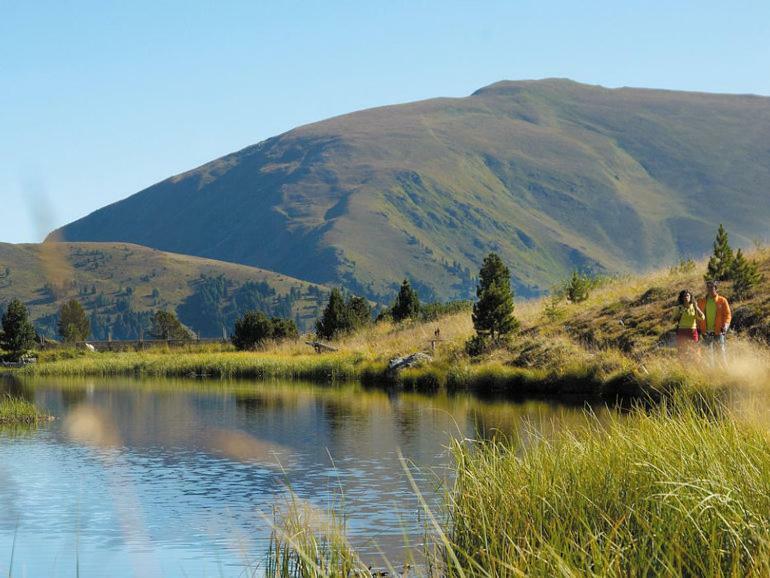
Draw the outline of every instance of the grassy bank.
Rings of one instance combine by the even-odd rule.
[[[49,416],[40,412],[34,404],[26,400],[8,395],[0,396],[0,425],[34,424],[43,421],[48,420]]]
[[[578,434],[563,432],[553,438],[525,444],[518,440],[474,445],[456,443],[457,479],[450,496],[450,575],[498,576],[511,575],[569,575],[633,576],[659,575],[726,576],[767,575],[770,568],[770,443],[764,430],[729,418],[706,417],[691,407],[683,412],[640,413]]]
[[[651,412],[642,409],[606,420],[590,420],[584,427],[544,435],[526,431],[521,437],[487,442],[456,440],[453,448],[456,474],[454,485],[446,490],[446,512],[425,512],[433,531],[427,549],[426,574],[440,576],[766,576],[770,571],[770,443],[765,428],[734,417],[726,407],[703,399],[701,405],[681,400]],[[347,576],[352,569],[370,576],[344,537],[344,528],[331,522],[343,518],[340,514],[303,509],[289,511],[277,527],[269,557],[273,576]]]
[[[326,383],[360,378],[370,386],[396,385],[419,391],[456,390],[507,393],[514,395],[661,395],[680,390],[704,391],[704,384],[726,388],[738,381],[753,381],[770,378],[770,355],[763,343],[770,330],[770,251],[764,250],[753,254],[768,278],[753,299],[734,304],[736,335],[729,338],[733,361],[727,372],[706,371],[698,358],[679,360],[666,336],[673,326],[671,318],[677,292],[686,286],[698,293],[705,263],[603,282],[584,303],[575,304],[547,299],[518,303],[516,313],[522,328],[506,346],[474,359],[465,354],[464,343],[474,333],[469,311],[459,312],[431,322],[379,323],[336,341],[338,352],[315,355],[303,341],[270,344],[261,352],[241,353],[219,344],[202,350],[193,347],[186,350],[162,348],[143,351],[92,353],[62,350],[42,353],[38,365],[25,368],[24,373],[39,375],[98,376],[131,375],[179,377],[184,376],[207,376],[215,378],[300,379]],[[426,350],[433,357],[430,363],[394,374],[386,371],[389,358]],[[433,349],[430,344],[437,328],[442,336]],[[722,291],[729,296],[730,284],[723,284]]]
[[[22,373],[41,376],[139,376],[235,378],[264,379],[291,379],[321,382],[344,381],[357,378],[362,360],[359,355],[347,353],[320,356],[312,355],[285,356],[267,353],[229,352],[195,353],[172,353],[148,351],[140,352],[98,353],[36,364],[25,368]]]

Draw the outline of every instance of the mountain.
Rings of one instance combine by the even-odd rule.
[[[58,309],[64,301],[74,298],[81,302],[92,320],[93,337],[104,340],[111,333],[114,338],[138,338],[142,333],[149,337],[150,317],[154,310],[175,311],[181,321],[204,337],[222,337],[222,326],[231,331],[234,320],[248,309],[258,309],[270,314],[295,319],[301,327],[307,327],[314,321],[327,294],[327,289],[279,274],[251,267],[165,252],[125,243],[72,243],[14,244],[0,243],[0,307],[16,298],[26,302],[39,333],[55,337]]]
[[[371,297],[392,293],[404,276],[412,278],[424,298],[466,297],[473,291],[473,276],[487,251],[498,251],[511,266],[514,284],[521,296],[541,292],[576,268],[597,271],[629,271],[669,264],[681,256],[701,255],[708,250],[718,223],[724,223],[737,246],[767,235],[770,216],[770,98],[747,95],[724,95],[629,88],[610,89],[557,79],[501,82],[480,89],[467,98],[443,98],[361,111],[301,127],[165,180],[55,231],[50,238],[74,241],[121,241],[262,267],[319,283],[340,284]]]

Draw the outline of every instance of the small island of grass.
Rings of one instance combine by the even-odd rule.
[[[34,424],[51,419],[50,416],[42,412],[32,403],[21,398],[5,395],[0,398],[0,425]]]

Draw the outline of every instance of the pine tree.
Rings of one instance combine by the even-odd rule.
[[[349,314],[344,300],[342,294],[339,289],[333,288],[327,304],[321,317],[316,324],[316,332],[318,336],[327,339],[332,339],[344,332],[348,331],[352,328]]]
[[[392,315],[395,322],[400,322],[406,319],[416,318],[419,313],[420,308],[419,299],[416,292],[412,288],[408,280],[404,279],[392,309]]]
[[[36,336],[34,328],[29,320],[27,309],[21,301],[16,299],[10,302],[2,318],[2,325],[3,333],[2,346],[6,351],[10,352],[13,359],[17,359],[34,346]]]
[[[567,298],[573,303],[577,303],[582,302],[588,299],[590,290],[590,279],[574,270],[572,275],[566,285],[565,290]]]
[[[485,258],[481,269],[476,293],[478,300],[474,305],[472,317],[475,330],[479,338],[490,337],[494,342],[516,330],[519,325],[518,321],[514,316],[513,292],[510,283],[510,272],[498,255],[491,253]]]
[[[730,276],[733,281],[733,298],[738,301],[752,297],[757,285],[763,280],[763,276],[758,269],[758,265],[756,261],[746,259],[740,248],[736,254],[733,261]]]
[[[91,332],[91,328],[90,323],[82,306],[78,301],[73,299],[64,303],[60,308],[57,328],[60,336],[65,342],[72,343],[86,340]]]
[[[707,280],[725,281],[731,278],[734,255],[729,243],[728,235],[722,224],[720,224],[713,244],[713,253],[708,263],[706,275],[703,277]]]
[[[366,299],[358,296],[350,296],[346,304],[346,307],[351,318],[352,324],[356,330],[371,323],[372,315],[371,307]]]

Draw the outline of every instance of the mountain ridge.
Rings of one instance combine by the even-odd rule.
[[[18,244],[0,243],[0,306],[18,298],[26,304],[39,332],[50,337],[56,336],[56,315],[61,304],[70,299],[78,300],[92,319],[94,338],[105,339],[110,332],[114,338],[139,338],[142,330],[149,336],[149,315],[155,310],[167,310],[177,313],[182,321],[204,337],[220,337],[224,331],[231,331],[234,318],[252,308],[297,320],[300,327],[311,328],[327,292],[326,288],[277,273],[247,266],[161,251],[129,243],[47,243],[40,244]]]
[[[497,251],[511,264],[515,288],[524,296],[540,293],[575,268],[599,272],[643,269],[707,251],[717,224],[724,221],[739,246],[766,232],[770,196],[761,184],[770,178],[770,98],[753,95],[729,95],[632,88],[606,88],[560,79],[496,82],[462,98],[438,98],[353,112],[296,128],[174,176],[57,230],[50,238],[127,241],[178,252],[259,266],[319,283],[338,284],[382,301],[405,275],[412,279],[425,298],[467,297],[473,293],[473,275],[486,252]],[[756,211],[744,211],[751,204],[760,205]]]

